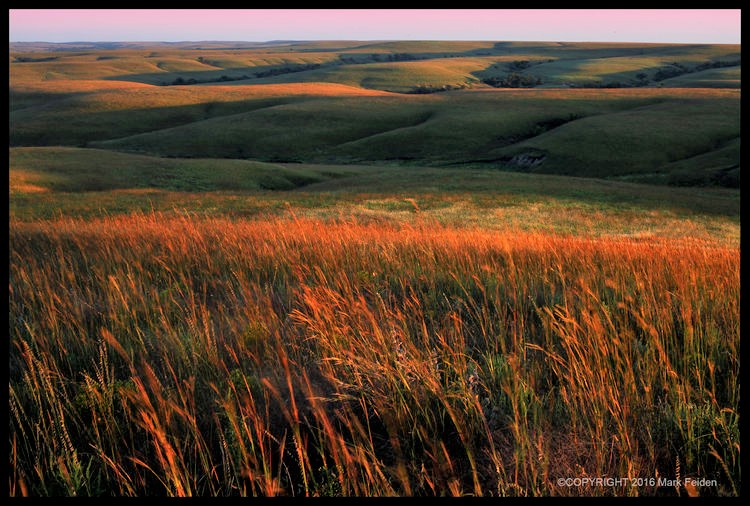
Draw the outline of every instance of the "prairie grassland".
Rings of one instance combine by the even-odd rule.
[[[265,50],[233,51],[158,49],[152,51],[136,50],[106,50],[71,52],[53,52],[16,55],[10,57],[11,82],[20,83],[85,79],[111,79],[156,84],[171,82],[177,77],[194,77],[217,78],[221,75],[235,76],[238,69],[242,72],[292,64],[321,64],[337,58],[337,54],[308,52],[303,53],[269,52]]]
[[[201,216],[246,218],[285,214],[290,209],[300,216],[327,220],[351,217],[368,222],[410,223],[417,217],[460,228],[475,227],[497,231],[515,230],[600,237],[615,236],[672,239],[687,237],[738,247],[740,240],[740,190],[728,188],[679,188],[619,181],[500,171],[496,169],[266,163],[248,160],[163,158],[101,150],[63,147],[10,148],[9,209],[10,218],[27,221],[65,216],[89,218],[154,210],[178,214],[187,210]],[[690,166],[676,165],[675,169],[690,171]]]
[[[668,79],[663,82],[665,86],[673,86],[711,88],[741,88],[741,70],[738,66],[737,67],[723,68],[711,69],[684,75]]]
[[[739,89],[690,88],[697,85],[739,88],[739,45],[327,41],[246,47],[241,43],[121,44],[11,45],[9,85],[9,496],[547,496],[740,495]],[[542,89],[509,90],[475,82],[481,76],[503,78],[513,69],[545,73]],[[613,78],[637,89],[576,89],[544,87],[571,81],[608,85]],[[654,482],[688,478],[709,480],[695,489]],[[609,484],[563,479],[622,478]],[[473,89],[441,91],[469,83]]]
[[[248,220],[148,213],[114,217],[10,222],[10,433],[10,495],[18,495],[498,495],[685,495],[685,488],[649,486],[649,478],[707,478],[717,484],[689,491],[707,495],[737,495],[740,487],[739,248],[685,238],[679,241],[581,237],[544,233],[444,227],[423,216],[401,223],[324,220],[292,216]],[[560,477],[646,478],[645,486],[564,486]]]
[[[498,61],[498,57],[482,57],[450,58],[437,58],[413,61],[370,63],[332,67],[326,67],[308,72],[303,72],[259,79],[257,83],[312,82],[336,82],[352,86],[397,92],[408,92],[419,86],[438,88],[447,85],[454,87],[476,86],[485,87],[475,75]]]
[[[740,92],[736,89],[675,88],[578,89],[546,88],[520,90],[481,88],[426,94],[393,93],[359,86],[405,91],[417,85],[439,88],[477,80],[482,66],[496,66],[493,72],[506,73],[509,55],[332,65],[264,78],[186,86],[156,86],[119,80],[98,79],[97,71],[75,78],[46,80],[24,74],[26,66],[65,65],[62,61],[10,64],[10,145],[15,146],[59,146],[93,147],[170,157],[253,159],[268,162],[446,164],[480,164],[512,170],[594,177],[623,176],[661,184],[739,186],[739,151],[723,149],[740,136]],[[205,66],[213,54],[195,51],[187,61]],[[119,60],[87,61],[93,68]],[[679,170],[671,171],[672,164],[689,160]],[[121,77],[133,80],[139,70]],[[351,85],[319,81],[339,80]]]
[[[49,132],[49,122],[21,119],[12,132],[13,142],[78,143],[92,147],[175,157],[226,158],[251,158],[269,162],[290,161],[317,163],[410,163],[419,165],[477,163],[516,170],[596,177],[664,172],[666,164],[712,151],[739,136],[739,93],[735,90],[684,89],[680,90],[535,90],[511,91],[494,89],[453,92],[429,95],[347,96],[299,100],[295,98],[230,102],[207,111],[205,106],[166,108],[162,111],[127,110],[93,116],[82,128],[75,126],[64,132]],[[514,158],[530,154],[543,160],[541,164],[530,167],[519,165]],[[697,170],[698,177],[728,168],[706,161]],[[65,111],[48,111],[48,120],[54,123],[75,112],[75,108]]]
[[[611,82],[615,80],[625,84],[638,83],[637,74],[642,71],[650,77],[661,69],[674,68],[675,64],[691,70],[701,64],[734,63],[739,67],[740,45],[547,43],[412,41],[374,42],[326,41],[251,48],[167,47],[71,50],[56,51],[51,47],[43,53],[30,48],[12,47],[9,57],[12,83],[73,79],[110,79],[141,82],[154,85],[171,84],[178,78],[200,82],[214,81],[222,78],[252,80],[265,75],[263,71],[282,72],[275,80],[311,80],[323,70],[332,70],[336,81],[353,82],[362,71],[361,64],[377,63],[379,71],[367,86],[388,89],[419,84],[422,79],[432,79],[437,86],[476,80],[477,75],[487,76],[508,73],[507,63],[526,60],[535,63],[527,72],[543,78],[546,84]],[[425,67],[420,63],[408,73],[398,71],[404,62],[390,56],[411,60],[425,60]],[[431,63],[436,64],[447,80],[440,81],[440,74],[431,69]],[[285,72],[295,67],[302,72]]]

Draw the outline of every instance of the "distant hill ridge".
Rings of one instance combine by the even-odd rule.
[[[9,52],[44,52],[67,51],[95,50],[130,49],[170,48],[175,49],[250,49],[254,48],[279,46],[305,42],[301,40],[275,40],[266,42],[244,41],[176,41],[172,42],[162,41],[105,41],[91,42],[87,41],[65,42],[46,42],[42,41],[26,42],[9,42]]]

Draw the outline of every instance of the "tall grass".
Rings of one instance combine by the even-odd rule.
[[[670,241],[579,237],[448,228],[417,220],[412,224],[339,222],[293,217],[238,221],[152,213],[84,220],[10,221],[9,345],[10,449],[10,495],[318,496],[467,495],[624,495],[686,494],[681,487],[564,485],[557,479],[571,477],[672,478],[679,476],[714,479],[718,485],[698,488],[701,495],[737,495],[741,484],[739,425],[739,249],[686,239]]]

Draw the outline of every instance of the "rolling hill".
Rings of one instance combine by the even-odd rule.
[[[739,186],[740,47],[736,45],[407,41],[283,41],[271,43],[86,44],[10,44],[10,146],[73,146],[129,152],[161,157],[232,158],[272,162],[349,163],[462,166],[687,185]]]

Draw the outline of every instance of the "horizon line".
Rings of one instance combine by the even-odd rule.
[[[377,39],[321,38],[311,38],[309,39],[280,39],[256,40],[208,39],[158,40],[71,40],[61,41],[39,40],[9,40],[9,44],[37,43],[54,44],[114,43],[194,43],[211,42],[264,44],[281,42],[290,43],[313,42],[534,42],[557,43],[625,43],[658,44],[705,44],[728,45],[741,45],[741,42],[679,41],[623,40],[608,40],[594,39],[586,40],[578,39],[574,40],[566,39],[456,39],[449,38],[445,39],[415,38]]]

